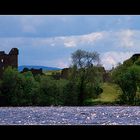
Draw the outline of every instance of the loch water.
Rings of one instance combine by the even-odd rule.
[[[0,125],[140,125],[140,107],[138,106],[100,106],[88,107],[84,106],[86,107],[0,107]]]

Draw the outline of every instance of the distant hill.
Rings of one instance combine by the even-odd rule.
[[[23,66],[19,66],[18,69],[20,71],[21,71],[25,68],[32,69],[30,68],[38,69],[42,68],[42,70],[62,70],[60,68],[54,67],[40,66],[35,66],[25,65],[21,65]]]

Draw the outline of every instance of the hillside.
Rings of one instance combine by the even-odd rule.
[[[103,89],[103,93],[100,93],[102,94],[98,97],[100,98],[90,100],[88,101],[90,105],[104,105],[102,104],[106,105],[109,104],[107,105],[113,104],[114,105],[116,101],[117,101],[120,94],[117,88],[116,89],[116,85],[112,83],[103,83],[102,87]]]
[[[140,65],[140,54],[135,54],[130,58],[128,59],[123,62],[123,65],[127,66],[131,66],[135,64],[138,65]]]

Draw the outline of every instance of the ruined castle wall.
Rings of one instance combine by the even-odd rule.
[[[11,64],[9,65],[13,67],[13,68],[17,68],[18,66],[18,56],[16,55],[11,55],[7,56],[7,61],[8,61],[7,65]]]
[[[0,77],[2,77],[3,72],[8,66],[12,66],[13,68],[17,68],[18,66],[18,49],[16,48],[12,48],[14,49],[10,49],[12,50],[8,53],[10,54],[5,54],[5,52],[4,51],[0,51]]]

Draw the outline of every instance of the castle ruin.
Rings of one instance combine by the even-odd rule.
[[[10,54],[6,54],[4,51],[0,51],[0,78],[2,75],[4,70],[9,66],[11,66],[13,68],[18,68],[18,56],[19,52],[17,48],[12,48],[10,52],[8,53]]]

